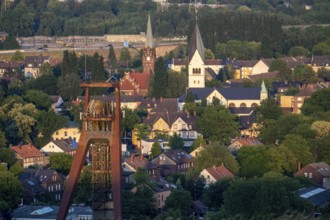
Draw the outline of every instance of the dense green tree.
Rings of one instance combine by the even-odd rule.
[[[52,103],[51,100],[51,98],[45,93],[41,91],[35,90],[27,90],[25,95],[23,97],[25,101],[32,103],[39,109],[44,110],[46,110],[50,108]]]
[[[58,78],[57,87],[59,88],[59,92],[61,96],[64,100],[68,100],[71,101],[77,98],[77,96],[81,95],[80,80],[79,76],[76,74],[67,74],[63,76],[61,76]]]
[[[77,185],[77,189],[76,190],[74,199],[75,203],[79,204],[83,203],[87,204],[91,201],[92,189],[92,175],[90,171],[91,170],[91,166],[85,166],[83,169],[82,173],[81,173],[79,181]]]
[[[57,79],[55,76],[51,75],[41,75],[40,77],[36,78],[29,79],[26,86],[27,86],[27,89],[39,90],[44,92],[48,94],[49,95],[56,95],[58,94]]]
[[[168,97],[178,98],[179,97],[184,93],[187,86],[187,74],[182,72],[178,73],[171,71],[169,71],[168,76],[168,86],[167,91]]]
[[[176,133],[173,134],[173,135],[169,137],[169,146],[172,147],[170,148],[174,150],[177,149],[182,149],[184,146],[184,142],[182,138]]]
[[[317,75],[317,76],[325,81],[330,81],[330,70],[324,69],[326,68],[322,68],[318,70]]]
[[[156,143],[153,143],[151,150],[151,155],[149,155],[153,158],[156,157],[162,153],[162,149],[160,144],[158,142],[154,142]]]
[[[72,51],[65,50],[63,53],[63,58],[61,66],[61,74],[62,76],[66,76],[70,74],[76,75],[78,72],[78,59],[74,51],[70,52]]]
[[[1,147],[0,150],[0,161],[7,163],[10,167],[12,165],[16,162],[15,153],[13,151],[8,148]]]
[[[7,140],[4,132],[0,130],[0,148],[5,147],[7,144]]]
[[[206,181],[204,177],[200,176],[195,176],[197,177],[192,177],[187,179],[184,186],[184,189],[190,192],[191,195],[193,200],[199,200],[201,199],[204,192],[205,184],[206,186]]]
[[[224,197],[223,199],[223,194],[230,185],[230,179],[223,179],[210,184],[206,189],[205,187],[205,191],[203,195],[203,201],[208,208],[212,210],[219,210],[221,206],[223,203]]]
[[[47,77],[52,75],[52,68],[49,63],[44,63],[42,64],[41,64],[40,68],[39,66],[40,75],[46,75]]]
[[[69,173],[71,166],[73,158],[72,155],[64,154],[66,153],[54,153],[49,157],[50,167],[63,174],[66,175]]]
[[[275,120],[279,118],[282,114],[280,107],[277,105],[275,99],[271,98],[270,98],[262,101],[260,106],[259,106],[257,110],[259,114],[259,121],[261,121],[261,122],[268,119],[273,119]]]
[[[293,71],[292,78],[295,81],[300,83],[300,85],[307,84],[315,83],[316,82],[315,73],[312,68],[311,66],[305,65],[299,65],[295,67]]]
[[[308,54],[308,50],[302,46],[297,46],[290,48],[290,49],[288,53],[289,56],[297,57],[298,56],[302,56],[306,57]]]
[[[148,137],[150,133],[150,129],[149,125],[145,124],[135,124],[134,127],[134,132],[136,132],[137,141],[138,139],[140,146],[141,144],[141,140],[146,138]]]
[[[24,168],[18,163],[13,164],[10,168],[9,171],[15,175],[17,177],[24,172]]]
[[[330,122],[326,121],[314,121],[311,126],[311,129],[315,131],[317,135],[317,136],[322,137],[326,136],[330,134]]]
[[[197,129],[203,136],[206,140],[210,142],[214,142],[218,141],[222,143],[227,144],[230,142],[230,138],[234,137],[238,132],[238,124],[235,115],[231,114],[228,109],[221,106],[217,107],[211,106],[206,106],[204,112],[201,117],[198,118],[196,123]]]
[[[153,78],[152,91],[152,95],[150,96],[157,98],[163,97],[167,97],[166,90],[167,92],[168,82],[168,73],[165,64],[165,62],[162,57],[159,57],[156,62],[155,65],[155,73]]]
[[[227,148],[221,145],[217,144],[211,144],[213,145],[209,145],[205,146],[205,150],[201,151],[199,155],[195,158],[194,167],[196,174],[200,172],[204,169],[209,168],[215,166],[219,166],[223,163],[232,173],[237,174],[239,171],[239,167],[237,162],[230,152]]]
[[[110,74],[111,75],[115,73],[115,70],[118,66],[117,58],[116,57],[113,46],[112,45],[112,44],[109,45],[108,60],[107,64],[108,66],[108,70]]]
[[[141,121],[141,120],[136,111],[132,111],[132,110],[128,108],[125,108],[121,111],[124,111],[125,118],[124,116],[121,121],[122,125],[122,131],[124,136],[126,133],[127,132],[131,132],[135,125],[140,123]]]
[[[9,35],[9,37],[8,35],[4,41],[0,43],[0,49],[3,50],[9,50],[20,49],[19,43],[17,42],[15,37],[11,35]]]
[[[241,169],[240,170],[240,175],[246,177],[252,177],[257,176],[261,177],[264,173],[268,172],[269,170],[267,166],[267,162],[268,158],[266,156],[266,150],[268,150],[264,147],[255,147],[249,146],[251,147],[244,147],[240,148],[237,152],[237,159],[239,163]]]
[[[18,50],[18,51],[15,52],[11,58],[12,61],[17,61],[24,60],[24,56],[22,52]]]
[[[276,71],[278,71],[278,77],[282,80],[291,80],[292,76],[292,72],[290,68],[288,67],[286,62],[283,60],[279,58],[273,60],[269,67],[269,72]]]
[[[129,49],[127,47],[123,47],[123,49],[121,51],[119,60],[123,62],[124,61],[129,63],[131,61],[131,57]]]
[[[20,204],[22,197],[23,192],[23,188],[21,183],[16,176],[10,172],[6,171],[0,171],[0,212],[3,213],[9,212],[9,211],[14,209],[15,208]]]
[[[189,214],[191,205],[192,203],[192,199],[191,195],[189,191],[175,189],[175,190],[172,191],[169,197],[168,196],[165,202],[165,209],[168,210],[172,209],[175,210],[179,210],[183,216],[185,216]]]
[[[204,139],[200,134],[195,141],[193,143],[191,147],[191,150],[194,150],[201,146],[205,146],[206,145],[206,141]]]
[[[309,99],[304,100],[304,103],[302,107],[301,108],[301,112],[306,115],[311,115],[312,113],[319,112],[325,112],[330,110],[330,89],[322,89],[313,93]]]

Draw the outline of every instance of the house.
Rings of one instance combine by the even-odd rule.
[[[54,140],[50,141],[50,142],[40,149],[40,151],[48,155],[50,155],[54,153],[63,153],[71,155],[73,155],[76,153],[76,149],[78,144],[77,142],[69,138],[68,139],[64,139]]]
[[[20,75],[21,73],[22,66],[24,66],[24,61],[0,61],[0,78],[1,78],[7,75],[15,74],[19,73]]]
[[[142,140],[141,141],[141,153],[146,155],[150,155],[151,154],[151,150],[154,143],[159,143],[162,149],[162,150],[169,149],[168,144],[168,140],[166,139],[144,139]]]
[[[215,166],[205,169],[202,170],[200,174],[200,176],[204,178],[206,181],[206,185],[204,186],[208,187],[210,184],[220,180],[232,178],[234,177],[234,174],[227,169],[224,165],[223,163],[219,166]]]
[[[320,69],[324,68],[328,70],[330,70],[330,56],[313,56],[311,60],[311,65],[314,71],[316,72]]]
[[[63,107],[64,101],[61,96],[50,96],[50,98],[52,102],[52,103],[51,107],[55,113],[59,113],[60,112],[64,109],[61,108]]]
[[[324,162],[320,162],[316,163],[312,163],[305,166],[295,173],[294,176],[304,176],[310,180],[313,184],[319,187],[324,187],[322,188],[330,189],[330,165]]]
[[[123,163],[123,171],[126,172],[137,172],[138,168],[145,168],[150,176],[154,176],[157,175],[157,166],[149,161],[143,154],[139,155],[131,154],[130,157],[125,159]],[[133,181],[131,178],[130,182]]]
[[[150,74],[148,73],[128,72],[125,72],[125,73],[124,77],[120,80],[121,92],[128,96],[135,95],[145,96],[148,95],[149,84]]]
[[[143,100],[139,106],[139,110],[140,109],[146,110],[149,114],[154,114],[154,113],[167,111],[168,112],[177,112],[179,111],[178,104],[178,99],[176,98],[163,98],[161,97],[160,99],[156,99],[152,98],[153,99],[148,98]]]
[[[10,147],[11,150],[15,152],[16,158],[21,165],[25,168],[29,167],[30,166],[44,166],[48,164],[48,157],[47,157],[33,145],[29,143],[29,144],[14,146]]]
[[[26,56],[25,59],[25,64],[24,73],[25,77],[31,77],[36,78],[40,76],[40,71],[39,69],[42,64],[51,62],[50,61],[50,56],[45,56],[39,55],[41,56]]]
[[[66,179],[63,175],[59,173],[54,170],[48,169],[25,169],[23,173],[18,177],[23,186],[24,190],[24,195],[23,204],[27,204],[52,201],[57,202],[61,201],[62,196],[64,189],[64,183]]]
[[[239,150],[241,147],[246,146],[260,146],[265,145],[256,137],[244,137],[242,138],[238,138],[233,141],[228,147],[232,154],[236,155],[238,149]]]
[[[185,174],[187,173],[188,169],[192,168],[194,165],[194,158],[183,150],[170,150],[165,152],[164,152],[152,160],[150,161],[154,164],[157,165],[159,170],[159,174],[162,176],[167,176],[171,174],[179,172]]]
[[[305,99],[310,97],[315,90],[313,88],[309,87],[304,87],[306,88],[301,89],[298,93],[293,96],[292,103],[292,112],[295,113],[301,113],[301,108],[303,104]]]
[[[147,118],[144,119],[143,123],[150,126],[152,132],[150,136],[153,138],[157,133],[161,133],[170,136],[174,135],[174,133],[178,134],[184,141],[184,146],[189,147],[191,146],[194,140],[196,140],[199,134],[195,129],[195,123],[197,119],[197,114],[191,115],[190,116],[189,112],[183,113],[185,112],[168,112],[156,112],[153,114],[149,114]]]
[[[258,136],[259,132],[258,125],[256,122],[257,117],[256,115],[255,108],[247,107],[241,107],[237,108],[229,108],[229,111],[233,114],[237,116],[238,116],[239,127],[240,133],[241,136],[254,137]]]
[[[196,157],[199,155],[200,155],[200,154],[204,149],[205,151],[205,147],[201,145],[201,146],[198,147],[191,152],[190,155],[195,158]]]
[[[59,129],[53,133],[51,137],[52,137],[53,140],[67,139],[71,139],[77,142],[79,141],[80,135],[80,129],[76,127],[65,127],[67,128],[63,128]]]
[[[321,212],[321,210],[327,207],[330,203],[330,190],[328,189],[319,188],[315,187],[310,187],[308,188],[304,188],[297,191],[298,196],[303,199],[305,200],[313,206],[313,214],[312,212],[313,219],[319,216]]]
[[[0,42],[2,42],[7,38],[9,34],[8,33],[4,31],[0,31]]]
[[[187,89],[185,93],[179,98],[179,109],[182,110],[185,103],[185,99],[189,93],[193,94],[195,98],[195,102],[201,102],[204,98],[207,102],[207,104],[211,104],[214,98],[220,99],[220,104],[226,107],[234,108],[241,107],[256,107],[260,105],[261,101],[268,98],[268,92],[263,81],[261,87],[257,88],[249,87],[238,87],[222,88],[218,87],[198,88],[191,88]]]
[[[59,210],[59,206],[49,206],[27,205],[23,205],[25,206],[21,206],[14,210],[11,216],[11,220],[34,220],[38,219],[43,220],[56,220],[57,218],[57,214]],[[90,207],[80,206],[71,206],[67,215],[66,220],[92,220],[93,218],[93,212],[91,208]]]

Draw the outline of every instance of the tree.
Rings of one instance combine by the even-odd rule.
[[[259,120],[262,121],[269,119],[273,119],[275,120],[279,118],[282,114],[280,107],[277,105],[275,99],[271,98],[270,98],[262,101],[260,106],[259,106],[257,110],[260,115]]]
[[[75,75],[78,74],[78,59],[74,51],[71,52],[67,50],[66,49],[63,53],[63,58],[61,66],[61,75],[64,76],[71,74]]]
[[[77,189],[76,190],[74,199],[75,203],[79,204],[82,203],[86,203],[88,204],[91,200],[91,196],[93,191],[92,188],[92,175],[90,171],[91,170],[91,166],[85,166],[81,174],[79,181],[77,185]]]
[[[187,74],[182,72],[178,73],[177,73],[173,71],[169,71],[168,76],[168,86],[167,91],[168,97],[178,98],[179,97],[184,93],[186,88],[187,88]]]
[[[7,171],[1,171],[0,174],[0,211],[1,213],[5,213],[15,208],[20,204],[22,197],[23,192],[23,188],[21,182],[13,174]]]
[[[0,148],[5,147],[7,143],[7,139],[6,138],[5,133],[0,130]]]
[[[18,176],[24,172],[24,168],[18,163],[16,163],[10,167],[9,172],[13,173],[15,175],[13,176],[20,177]]]
[[[308,54],[308,50],[302,46],[294,46],[296,47],[291,47],[288,53],[289,56],[297,57],[298,56],[302,56],[306,57]]]
[[[141,120],[136,111],[132,111],[132,110],[126,107],[121,111],[125,111],[124,112],[125,117],[121,119],[122,125],[122,133],[125,134],[127,133],[125,132],[130,132],[134,127],[137,124],[141,122]]]
[[[204,139],[200,134],[195,141],[193,143],[191,147],[191,150],[194,150],[201,146],[205,146],[206,145],[206,141]]]
[[[131,56],[128,48],[127,47],[123,47],[122,51],[121,49],[120,57],[120,61],[124,61],[128,63],[131,61]]]
[[[241,168],[240,173],[241,176],[248,177],[252,177],[257,176],[261,177],[264,173],[268,172],[269,170],[267,166],[267,162],[268,158],[266,156],[266,148],[264,147],[255,147],[250,146],[248,147],[244,147],[240,148],[237,152],[237,159]]]
[[[205,188],[205,191],[203,195],[203,201],[207,207],[211,210],[219,210],[221,206],[223,203],[224,197],[223,199],[223,194],[230,185],[230,179],[223,179],[210,184],[209,187]]]
[[[50,167],[63,174],[66,175],[68,174],[71,167],[72,161],[73,159],[72,155],[67,154],[63,153],[54,153],[49,157]]]
[[[169,137],[169,146],[172,147],[170,148],[174,150],[177,149],[182,149],[184,146],[184,142],[182,138],[176,133],[173,134],[173,135]]]
[[[19,51],[15,51],[15,52],[11,58],[12,61],[19,61],[24,60],[24,56],[22,52],[18,50]]]
[[[157,98],[163,97],[167,97],[166,90],[167,92],[168,82],[168,74],[166,66],[164,61],[162,57],[159,57],[156,62],[155,65],[155,72],[153,80],[152,89],[152,97]]]
[[[201,199],[204,192],[204,188],[206,184],[206,181],[204,177],[197,176],[195,177],[188,178],[188,180],[186,180],[184,187],[185,190],[189,191],[191,195],[193,200],[199,200]]]
[[[274,59],[270,65],[269,68],[268,72],[277,71],[278,71],[278,77],[282,80],[291,80],[292,75],[292,71],[291,70],[287,65],[287,63],[283,60],[279,58],[275,59]]]
[[[79,95],[81,94],[80,81],[80,79],[78,75],[76,74],[67,74],[63,76],[60,76],[58,79],[57,86],[59,89],[60,95],[61,95],[63,99],[72,101],[73,100]]]
[[[315,78],[315,74],[312,68],[312,67],[305,65],[297,65],[294,69],[292,77],[294,81],[295,81],[299,82],[301,86],[304,84],[306,84],[315,83],[316,79]]]
[[[36,78],[31,78],[27,83],[27,87],[28,89],[37,90],[43,91],[49,95],[56,95],[58,94],[57,79],[54,75],[41,75],[40,77]]]
[[[40,68],[39,66],[40,75],[46,75],[48,77],[52,75],[52,68],[49,63],[46,62],[46,63],[41,64]]]
[[[38,109],[43,110],[48,110],[51,106],[52,102],[51,99],[48,94],[45,93],[41,91],[35,90],[28,90],[24,96],[23,97],[26,101],[34,104]]]
[[[137,140],[139,141],[139,144],[141,144],[141,140],[147,138],[149,135],[150,131],[150,127],[146,124],[137,124],[134,126],[134,130],[136,133]]]
[[[118,65],[116,56],[112,44],[109,45],[108,60],[108,67],[110,72],[110,76],[111,75],[115,73],[115,69],[116,69]]]
[[[221,106],[216,107],[212,106],[206,106],[204,112],[201,117],[198,118],[196,123],[197,131],[201,133],[206,140],[210,142],[217,141],[226,144],[230,143],[230,138],[231,138],[238,134],[238,124],[235,115],[231,114],[228,109]]]
[[[325,81],[330,81],[330,70],[324,68],[320,68],[322,69],[319,69],[317,73],[318,77],[324,80]]]
[[[148,181],[149,177],[147,170],[143,167],[139,167],[137,170],[137,171],[134,175],[134,180],[135,178],[136,185],[140,186],[144,186],[148,185]]]
[[[330,89],[322,89],[317,91],[313,93],[309,99],[305,99],[304,102],[303,106],[301,108],[301,112],[305,115],[310,115],[317,112],[325,112],[330,110]]]
[[[191,205],[192,203],[192,198],[190,192],[183,190],[178,190],[176,189],[171,192],[170,196],[168,196],[165,202],[165,209],[167,210],[171,210],[171,209],[175,210],[179,210],[182,215],[185,216],[189,214]]]
[[[152,158],[156,157],[162,153],[162,149],[160,144],[158,142],[154,142],[156,143],[153,143],[151,150],[151,156]]]
[[[195,159],[194,168],[197,174],[198,173],[200,172],[204,169],[209,168],[215,166],[219,166],[223,163],[232,173],[237,174],[239,171],[238,163],[235,159],[231,154],[227,148],[219,144],[213,144],[211,145],[207,145],[204,150],[200,152],[200,153]]]
[[[11,150],[8,148],[1,147],[0,150],[0,161],[7,163],[10,167],[11,166],[16,162],[15,153]]]
[[[20,49],[19,43],[17,42],[15,37],[11,35],[10,35],[8,36],[7,36],[5,40],[1,43],[0,44],[0,49],[3,50],[9,50]]]
[[[311,126],[311,129],[315,131],[316,131],[316,132],[319,137],[323,137],[329,135],[330,133],[330,122],[326,121],[314,121]]]

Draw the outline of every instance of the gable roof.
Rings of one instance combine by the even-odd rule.
[[[234,177],[233,173],[232,173],[225,167],[223,163],[222,162],[221,166],[216,167],[214,166],[210,168],[206,169],[206,170],[214,179],[219,180],[226,178],[232,178]]]
[[[123,161],[136,170],[140,167],[146,168],[147,170],[150,169],[154,169],[158,166],[152,163],[146,158],[142,155],[135,155],[133,154],[129,157],[131,158],[127,158]]]
[[[314,187],[310,187],[308,188],[304,188],[298,191],[297,193],[301,198],[305,199],[311,203],[312,205],[317,206],[325,204],[328,204],[330,200],[330,192],[329,188],[328,190],[321,188]]]
[[[24,144],[26,145],[17,146],[13,146],[9,148],[15,152],[15,153],[19,155],[23,158],[39,157],[46,156],[35,147],[31,144]]]
[[[243,137],[245,138],[240,138],[236,139],[233,143],[234,144],[235,142],[241,144],[243,146],[257,146],[264,145],[258,138],[254,137]]]
[[[164,112],[164,111],[173,112],[178,112],[179,109],[178,104],[178,99],[176,98],[161,98],[163,99],[159,99],[157,103],[155,104],[153,110],[152,108],[151,113]]]
[[[77,147],[77,142],[73,141],[75,140],[65,139],[61,139],[59,140],[53,140],[52,142],[62,150],[64,151],[62,152],[69,152],[74,151]]]
[[[330,56],[313,56],[312,59],[311,63],[313,66],[324,67],[329,66],[330,64]]]
[[[183,163],[186,162],[190,162],[194,161],[194,158],[183,150],[179,149],[180,150],[170,150],[163,153],[165,155],[170,159],[177,164]]]
[[[189,63],[197,50],[198,52],[201,57],[203,61],[205,60],[204,47],[202,40],[202,38],[197,23],[196,23],[192,36],[191,40],[189,44],[188,53],[189,61]]]
[[[205,65],[209,65],[210,66],[214,65],[218,66],[222,65],[223,61],[222,59],[205,59]]]
[[[320,162],[316,163],[312,163],[308,165],[310,166],[324,177],[330,177],[330,165],[326,164],[328,163],[323,162]]]
[[[192,116],[187,114],[183,112],[168,112],[164,111],[162,112],[157,112],[153,114],[149,114],[147,118],[144,119],[143,123],[152,126],[160,119],[162,119],[167,123],[170,128],[174,122],[179,118],[180,118],[189,125],[191,125],[193,129],[195,123],[197,119],[197,116]]]
[[[121,88],[122,91],[129,90],[148,90],[149,83],[150,73],[148,73],[126,72],[124,77],[122,78],[120,82]]]
[[[24,170],[24,171],[19,177],[20,181],[29,180],[34,180],[35,182],[36,183],[41,184],[45,182],[48,182],[53,175],[56,174],[60,174],[55,171],[56,170],[48,169],[34,169],[28,168]],[[61,175],[59,176],[62,178],[63,182],[65,178]]]
[[[304,87],[306,88],[301,89],[299,92],[294,95],[294,97],[307,97],[311,96],[314,91],[315,91],[314,89],[309,87]]]

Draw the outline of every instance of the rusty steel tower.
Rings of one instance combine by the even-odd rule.
[[[93,193],[92,198],[93,219],[98,220],[103,220],[107,219],[120,220],[121,218],[121,137],[120,120],[121,122],[120,97],[120,87],[119,83],[101,82],[84,82],[79,85],[85,89],[85,100],[83,113],[81,113],[82,127],[81,135],[78,143],[78,147],[72,164],[57,217],[57,220],[65,220],[75,188],[85,161],[87,151],[90,150],[92,170],[91,168]],[[115,103],[104,100],[98,100],[90,99],[90,88],[115,88],[116,96]]]

